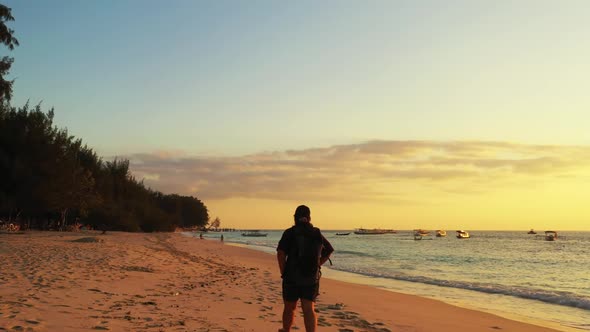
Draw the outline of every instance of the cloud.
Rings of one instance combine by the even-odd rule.
[[[275,199],[358,200],[402,200],[409,188],[421,188],[433,191],[472,194],[507,185],[525,185],[530,182],[561,178],[573,179],[590,177],[590,146],[564,146],[530,145],[502,142],[460,141],[452,142],[420,141],[370,141],[365,143],[298,150],[281,151],[232,157],[191,157],[185,154],[161,151],[151,154],[137,154],[126,156],[130,161],[133,174],[154,189],[167,193],[178,193],[197,196],[202,199],[252,198]]]

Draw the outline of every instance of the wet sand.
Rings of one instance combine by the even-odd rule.
[[[98,232],[77,233],[28,232],[21,234],[0,234],[0,331],[231,331],[277,331],[281,326],[282,302],[280,291],[280,279],[275,257],[262,252],[224,244],[219,241],[186,237],[176,233],[143,234],[111,232],[101,236]],[[320,331],[407,331],[468,332],[489,331],[539,332],[555,330],[506,319],[490,314],[457,307],[433,300],[322,278],[320,296],[317,303]],[[295,331],[304,331],[302,315],[299,310],[295,319]]]

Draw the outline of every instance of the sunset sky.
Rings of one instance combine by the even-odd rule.
[[[21,45],[8,55],[15,57],[10,77],[15,79],[12,105],[19,106],[27,102],[55,108],[55,124],[81,139],[107,159],[118,157],[130,159],[133,175],[158,191],[196,196],[208,206],[211,218],[219,217],[224,227],[278,229],[290,226],[295,206],[306,203],[312,210],[312,222],[323,229],[349,229],[361,227],[448,229],[523,229],[590,230],[590,64],[590,3],[586,1],[293,1],[73,1],[5,1],[17,21],[10,23]]]

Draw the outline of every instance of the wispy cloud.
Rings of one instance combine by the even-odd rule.
[[[133,174],[139,179],[144,179],[148,186],[167,193],[172,192],[194,195],[204,199],[220,199],[242,197],[272,199],[359,200],[402,199],[409,186],[427,188],[432,191],[472,194],[476,192],[482,192],[510,184],[525,186],[531,182],[560,178],[587,179],[590,175],[590,146],[563,146],[529,145],[504,142],[459,141],[455,142],[414,141],[371,141],[366,143],[299,150],[255,154],[236,157],[192,157],[176,152],[169,153],[161,151],[153,154],[135,154],[126,157],[130,159]]]

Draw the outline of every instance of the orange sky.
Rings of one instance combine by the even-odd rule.
[[[322,229],[349,229],[361,227],[379,227],[401,229],[525,229],[590,230],[590,208],[585,202],[590,195],[590,147],[533,145],[504,142],[463,141],[451,142],[419,141],[371,141],[365,143],[300,150],[264,153],[232,157],[191,157],[178,153],[141,154],[130,156],[133,172],[138,179],[145,178],[146,184],[164,192],[177,192],[198,197],[209,207],[211,218],[220,217],[223,226],[241,228],[281,229],[291,225],[294,208],[301,203],[311,206],[313,222]]]

